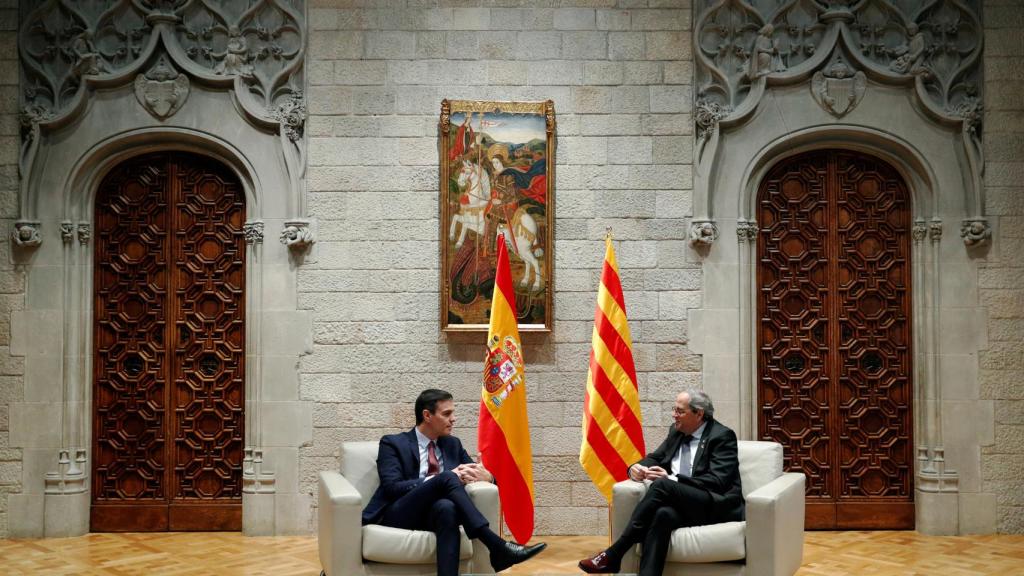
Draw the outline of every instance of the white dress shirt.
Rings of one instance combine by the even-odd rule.
[[[419,462],[420,460],[419,475],[419,479],[430,479],[427,477],[428,463],[428,446],[431,441],[428,437],[421,433],[419,429],[414,428],[417,437],[419,450]],[[440,471],[444,471],[443,460],[440,450],[435,440],[435,455],[438,461]]]
[[[700,425],[700,426],[692,435],[689,445],[688,457],[689,459],[689,468],[691,473],[696,452],[698,448],[700,439],[706,426],[706,421]],[[683,453],[683,443],[681,443],[679,449],[673,458],[671,464],[671,478],[678,480],[677,475],[680,473]]]

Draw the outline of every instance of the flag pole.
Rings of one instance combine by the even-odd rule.
[[[613,517],[613,502],[609,500],[608,509],[608,529],[607,533],[608,545],[610,547],[612,543],[612,533],[613,527],[612,523]],[[608,241],[612,241],[612,227],[607,225],[605,240]]]

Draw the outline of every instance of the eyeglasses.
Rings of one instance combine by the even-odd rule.
[[[690,411],[689,409],[685,409],[673,408],[672,410],[672,414],[678,416]]]

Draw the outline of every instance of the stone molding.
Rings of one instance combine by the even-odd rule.
[[[243,231],[245,239],[248,244],[258,244],[263,242],[264,236],[264,222],[257,220],[247,221],[243,226]]]
[[[719,231],[714,221],[706,219],[701,220],[695,220],[691,223],[689,233],[690,242],[695,245],[711,246],[719,236]]]
[[[273,472],[265,471],[262,470],[263,462],[263,450],[259,448],[248,447],[244,451],[242,481],[242,492],[249,494],[272,494],[276,492],[275,476]]]
[[[282,230],[279,236],[280,242],[293,251],[301,251],[306,250],[311,247],[316,240],[315,227],[315,221],[311,219],[303,219],[286,221]]]
[[[188,98],[193,80],[211,89],[229,92],[242,119],[263,131],[279,135],[291,187],[293,217],[304,217],[303,181],[305,169],[304,123],[306,119],[303,68],[308,35],[303,0],[268,0],[240,3],[193,2],[184,0],[109,0],[93,2],[49,0],[23,9],[18,34],[20,65],[22,147],[19,156],[21,221],[30,222],[37,220],[33,168],[39,153],[41,136],[72,124],[88,112],[93,91],[132,85],[139,104],[158,120],[165,121],[178,111]],[[15,227],[25,247],[39,246],[43,236]]]
[[[868,80],[885,85],[901,87],[912,93],[914,106],[935,124],[960,131],[965,178],[964,201],[969,221],[983,220],[982,149],[981,145],[982,31],[979,0],[915,1],[878,0],[856,3],[844,0],[776,2],[747,2],[743,0],[703,0],[697,4],[693,36],[695,64],[695,140],[694,219],[713,221],[714,175],[722,169],[721,134],[741,127],[751,119],[770,88],[809,83],[811,97],[825,110],[839,119],[855,108],[869,88]],[[986,242],[972,234],[963,237],[969,247]]]
[[[85,449],[78,448],[73,450],[75,455],[72,460],[71,455],[72,450],[63,449],[58,452],[56,472],[46,472],[44,480],[44,494],[61,495],[85,493],[88,489],[88,463]]]

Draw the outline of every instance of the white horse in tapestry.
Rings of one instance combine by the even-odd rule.
[[[449,233],[449,241],[454,241],[458,230],[458,239],[455,244],[455,248],[461,248],[470,230],[482,237],[485,230],[485,211],[490,202],[491,190],[490,176],[486,170],[464,159],[456,180],[461,193],[459,212],[452,217]]]
[[[499,223],[497,227],[497,235],[503,235],[507,247],[512,254],[516,254],[523,262],[525,266],[518,284],[522,287],[528,286],[530,275],[534,276],[531,291],[536,292],[540,290],[542,278],[542,269],[538,259],[543,256],[543,248],[538,245],[538,229],[535,219],[521,206],[513,215],[511,225],[511,235],[505,222]]]
[[[455,249],[461,248],[466,238],[468,231],[472,231],[482,238],[486,228],[486,210],[491,201],[491,181],[487,170],[463,159],[457,178],[457,185],[462,192],[459,212],[452,217],[449,233],[449,241],[455,241]],[[497,224],[497,235],[503,234],[509,251],[519,257],[526,264],[518,284],[522,287],[527,286],[533,276],[532,291],[540,291],[542,277],[542,270],[538,258],[543,257],[543,249],[537,245],[538,228],[535,219],[523,208],[518,208],[511,218],[511,235],[507,223],[502,221]]]

